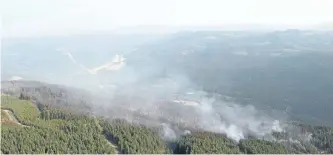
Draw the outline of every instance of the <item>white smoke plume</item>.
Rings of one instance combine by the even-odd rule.
[[[167,140],[175,140],[179,135],[188,134],[193,130],[199,130],[226,134],[226,136],[236,141],[252,136],[260,137],[270,137],[271,133],[275,131],[283,131],[279,121],[274,118],[250,105],[243,105],[223,100],[218,94],[211,94],[204,91],[180,72],[174,72],[166,73],[166,75],[160,76],[161,68],[166,66],[160,66],[155,62],[151,65],[136,67],[141,63],[134,64],[130,60],[123,69],[114,72],[101,72],[93,76],[86,76],[75,79],[71,86],[80,86],[82,82],[92,94],[90,107],[95,115],[103,116],[111,119],[116,118],[125,119],[130,122],[161,127],[163,130],[162,136]],[[73,63],[78,64],[71,55],[67,53],[67,55]],[[124,61],[121,56],[115,60]]]
[[[270,136],[273,131],[284,131],[278,120],[270,117],[264,113],[257,110],[251,105],[245,106],[234,103],[227,102],[217,97],[208,97],[208,93],[201,91],[195,91],[196,87],[188,80],[183,76],[178,75],[171,78],[167,78],[136,83],[132,83],[129,85],[122,85],[115,88],[108,96],[109,101],[105,101],[94,104],[96,113],[97,114],[111,118],[120,118],[125,119],[131,122],[135,122],[155,126],[159,126],[163,128],[163,132],[162,136],[167,140],[173,140],[180,135],[189,132],[184,130],[200,130],[226,134],[226,136],[236,141],[243,139],[250,135],[260,137]],[[174,125],[184,129],[175,129]],[[189,100],[192,104],[186,104]],[[190,91],[192,93],[186,93]]]

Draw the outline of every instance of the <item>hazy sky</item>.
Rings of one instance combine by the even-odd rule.
[[[58,35],[78,33],[83,33],[91,31],[105,31],[124,26],[149,25],[164,25],[177,26],[200,25],[209,25],[250,24],[289,25],[295,26],[302,25],[309,25],[333,22],[333,0],[2,0],[1,8],[2,22],[2,33],[3,37],[19,37],[47,35]]]

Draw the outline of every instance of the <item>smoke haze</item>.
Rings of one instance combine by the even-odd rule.
[[[229,138],[238,141],[249,136],[264,137],[270,138],[273,131],[284,131],[279,121],[265,113],[257,110],[252,105],[242,106],[238,104],[223,100],[219,94],[210,94],[201,90],[188,79],[185,75],[175,74],[169,74],[163,78],[150,78],[147,74],[136,71],[134,69],[124,68],[124,70],[112,73],[116,76],[107,82],[114,82],[110,88],[106,86],[100,89],[103,93],[97,91],[95,96],[99,96],[93,104],[93,110],[95,114],[109,118],[116,118],[125,119],[130,122],[144,124],[150,126],[159,127],[163,128],[162,136],[167,140],[173,140],[184,133],[188,133],[187,129],[192,130],[200,130],[225,134]],[[155,71],[150,70],[150,75],[154,75]],[[105,100],[100,100],[102,95]],[[125,80],[130,78],[132,80]]]

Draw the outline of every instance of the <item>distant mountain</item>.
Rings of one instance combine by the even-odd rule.
[[[122,27],[114,29],[110,32],[114,34],[167,34],[176,33],[184,31],[273,31],[277,30],[296,29],[304,30],[308,29],[307,27],[303,26],[304,27],[299,26],[287,25],[279,25],[273,24],[275,25],[263,24],[224,24],[222,25],[217,25],[213,26],[203,25],[174,26],[160,25],[142,25],[134,26]]]
[[[320,30],[333,31],[333,20],[332,22],[322,23],[324,24],[319,24],[314,26],[314,29]]]

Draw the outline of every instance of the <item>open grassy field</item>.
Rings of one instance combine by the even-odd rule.
[[[12,112],[13,117],[20,123],[28,126],[33,125],[45,127],[51,127],[51,128],[60,126],[60,125],[65,123],[65,121],[64,120],[56,119],[46,121],[40,118],[40,113],[41,113],[38,109],[31,101],[21,100],[13,96],[1,95],[1,105],[2,113],[4,110],[8,110],[6,115],[6,112],[3,114],[5,118],[9,116],[10,116],[8,111]]]
[[[20,121],[27,122],[27,123],[29,122],[34,123],[32,122],[37,122],[39,118],[38,117],[40,113],[39,111],[30,101],[20,100],[14,97],[2,95],[1,100],[1,108],[4,109],[8,109],[12,110]]]

